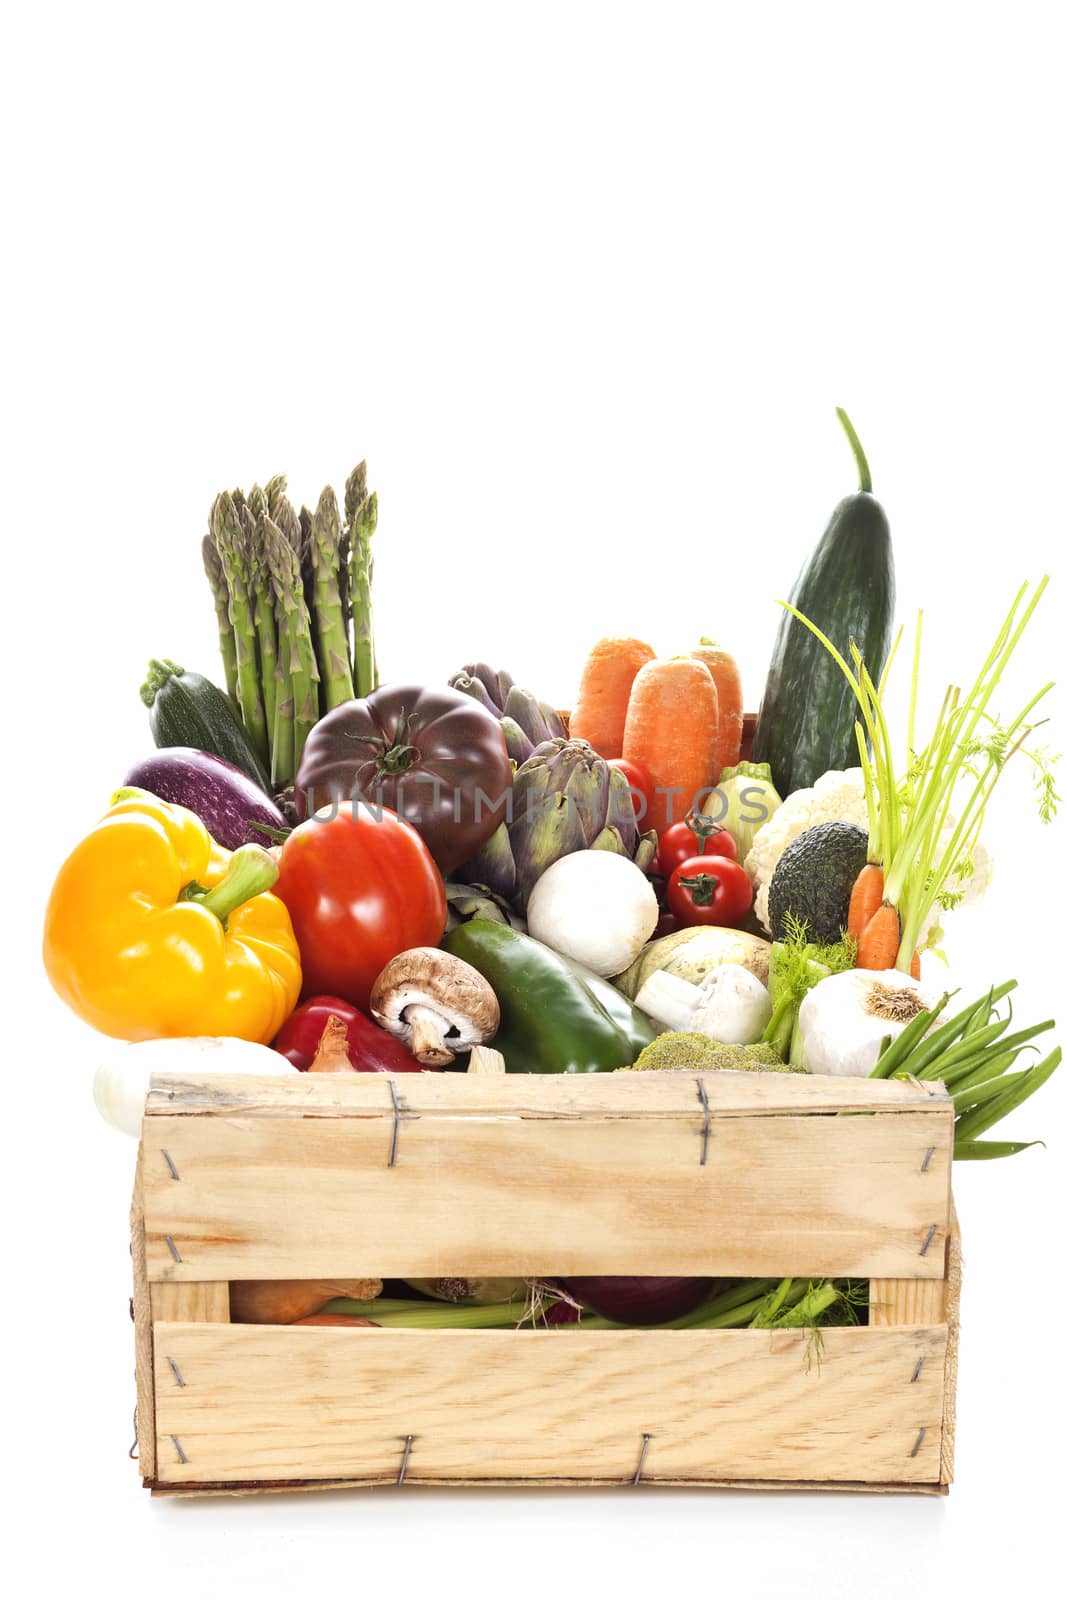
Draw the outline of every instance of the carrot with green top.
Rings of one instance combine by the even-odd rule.
[[[651,661],[642,667],[634,680],[630,695],[622,746],[623,757],[644,767],[653,779],[654,789],[644,824],[660,833],[672,822],[682,820],[713,786],[718,734],[718,698],[714,680],[706,665],[690,656]]]
[[[623,736],[632,685],[639,671],[656,656],[650,645],[638,639],[610,636],[602,639],[594,646],[585,664],[575,706],[571,714],[569,731],[572,737],[585,739],[599,755],[606,759],[615,759],[623,755]]]
[[[862,934],[874,915],[882,905],[884,889],[884,876],[881,868],[875,863],[870,862],[862,868],[852,888],[849,904],[847,934],[858,945]]]

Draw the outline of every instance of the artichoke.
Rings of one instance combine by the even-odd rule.
[[[488,886],[493,893],[524,910],[535,883],[549,866],[566,854],[586,848],[607,849],[633,859],[646,871],[657,848],[655,834],[640,834],[626,777],[593,751],[587,741],[557,737],[541,742],[515,772],[510,815],[463,870],[467,881]]]
[[[450,686],[476,699],[502,722],[510,756],[518,765],[528,759],[536,746],[548,740],[566,737],[566,728],[558,712],[545,701],[539,701],[530,691],[516,687],[510,675],[479,662],[468,664],[449,679]]]

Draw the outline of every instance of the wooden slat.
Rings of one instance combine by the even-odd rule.
[[[311,1478],[396,1481],[406,1434],[414,1435],[406,1481],[537,1480],[624,1482],[634,1477],[645,1432],[651,1435],[643,1464],[644,1482],[748,1480],[938,1484],[940,1475],[946,1329],[825,1329],[819,1351],[809,1333],[753,1331],[460,1331],[434,1332],[161,1324],[156,1327],[157,1481],[167,1484]],[[180,1368],[185,1386],[176,1384],[168,1357]],[[911,1382],[920,1355],[925,1357],[919,1381]]]
[[[939,1483],[833,1482],[731,1479],[727,1480],[674,1478],[669,1480],[642,1480],[646,1490],[689,1488],[750,1492],[819,1493],[831,1489],[835,1493],[945,1496],[948,1486]],[[236,1498],[251,1495],[305,1493],[380,1487],[382,1479],[350,1478],[343,1479],[238,1481],[223,1483],[192,1482],[179,1485],[169,1485],[154,1481],[148,1485],[154,1498]],[[524,1493],[536,1489],[602,1489],[604,1484],[601,1480],[556,1478],[531,1480],[489,1478],[467,1479],[433,1479],[419,1478],[421,1488],[511,1488]]]
[[[155,1422],[153,1368],[153,1335],[150,1290],[147,1274],[143,1204],[143,1151],[139,1146],[130,1214],[132,1277],[132,1309],[134,1321],[137,1459],[142,1477],[151,1480],[155,1474]]]
[[[230,1321],[228,1282],[166,1281],[151,1284],[152,1317],[155,1322],[226,1323]]]
[[[960,1308],[963,1263],[960,1231],[954,1203],[950,1201],[949,1240],[947,1254],[947,1269],[945,1285],[946,1303],[947,1341],[945,1368],[945,1408],[942,1431],[942,1451],[941,1482],[945,1489],[952,1483],[954,1475],[957,1383],[960,1325]]]
[[[944,1281],[940,1279],[872,1279],[869,1286],[870,1298],[869,1320],[871,1326],[880,1327],[939,1324],[945,1322],[945,1302]]]
[[[395,1166],[389,1167],[393,1122],[380,1118],[147,1116],[144,1131],[146,1242],[152,1280],[382,1276],[497,1276],[581,1273],[925,1277],[943,1276],[953,1124],[951,1102],[917,1115],[712,1117],[707,1164],[700,1165],[701,1133],[689,1120],[626,1118],[559,1121],[502,1116],[423,1117],[400,1124]],[[182,1176],[173,1182],[164,1149]]]
[[[401,1075],[357,1074],[194,1078],[153,1074],[146,1104],[146,1116],[257,1116],[375,1117],[393,1120],[390,1080],[396,1089],[404,1117],[499,1115],[557,1120],[612,1117],[689,1118],[698,1126],[703,1118],[696,1078],[705,1086],[712,1117],[878,1111],[924,1114],[952,1103],[940,1084],[771,1073],[733,1072],[688,1073],[667,1071],[576,1075],[422,1073]]]

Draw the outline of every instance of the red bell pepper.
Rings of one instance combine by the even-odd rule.
[[[283,1055],[300,1071],[307,1071],[315,1055],[327,1021],[332,1015],[344,1023],[348,1031],[349,1059],[354,1069],[361,1072],[415,1072],[429,1070],[414,1058],[404,1046],[348,1002],[337,997],[320,995],[309,999],[293,1012],[274,1041],[273,1048]]]

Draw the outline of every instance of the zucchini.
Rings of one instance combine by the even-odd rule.
[[[149,709],[150,728],[157,748],[188,747],[225,759],[258,784],[267,795],[271,793],[269,780],[245,733],[236,709],[230,699],[211,681],[168,660],[152,659],[149,664],[147,678],[140,691],[142,700]]]
[[[859,472],[860,490],[839,502],[826,529],[792,588],[790,603],[819,627],[850,663],[849,644],[854,639],[876,685],[888,658],[894,620],[895,578],[889,523],[882,507],[872,494],[869,468],[861,444],[844,410],[836,412],[852,447]],[[820,641],[787,611],[782,613],[755,732],[752,760],[769,763],[777,792],[784,798],[797,789],[810,786],[826,771],[848,769],[858,764],[855,728],[858,712],[853,693],[841,671]]]

